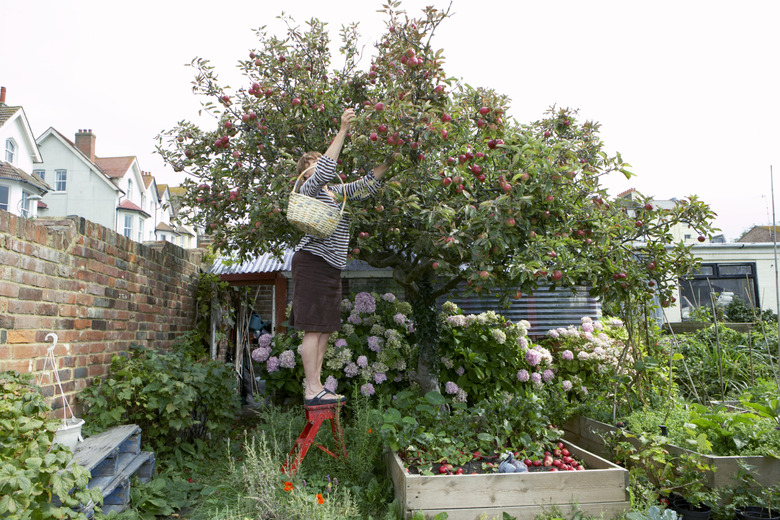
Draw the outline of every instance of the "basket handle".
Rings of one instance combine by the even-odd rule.
[[[299,193],[299,184],[300,180],[305,173],[315,167],[316,163],[303,170],[299,175],[293,187],[293,193]],[[345,193],[342,192],[343,198],[342,206],[340,211],[343,213],[345,208],[347,198]],[[340,175],[337,172],[336,176],[340,181],[343,187],[344,182]]]

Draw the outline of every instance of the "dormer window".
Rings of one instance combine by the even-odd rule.
[[[13,164],[15,162],[16,152],[16,144],[12,138],[7,138],[5,145],[5,161]]]

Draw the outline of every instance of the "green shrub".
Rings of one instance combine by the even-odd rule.
[[[38,388],[32,384],[30,374],[21,375],[15,372],[2,372],[0,376],[0,519],[87,519],[86,515],[78,512],[79,504],[102,503],[102,497],[99,490],[88,491],[87,486],[91,472],[76,464],[67,468],[73,457],[68,447],[53,443],[54,433],[62,422],[50,417],[51,408],[46,404]]]
[[[228,430],[241,404],[236,389],[236,380],[229,365],[215,361],[196,362],[190,357],[179,352],[157,353],[139,346],[131,346],[129,355],[113,356],[108,377],[84,390],[81,394],[85,408],[86,427],[91,434],[119,424],[134,423],[142,428],[144,441],[150,443],[159,452],[168,451],[178,443],[224,435]]]

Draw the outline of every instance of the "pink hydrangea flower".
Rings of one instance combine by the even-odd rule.
[[[331,392],[335,393],[338,385],[338,381],[336,378],[331,375],[332,376],[328,376],[328,377],[323,385],[323,387]]]
[[[257,342],[259,347],[268,347],[270,344],[272,339],[271,335],[266,333],[267,334],[264,334],[259,337]]]
[[[522,369],[517,372],[517,377],[518,381],[522,382],[526,382],[530,379],[530,375],[527,369]]]
[[[266,369],[268,373],[272,373],[277,371],[279,368],[280,363],[278,358],[276,356],[272,356],[270,357],[269,357],[266,363]]]
[[[368,365],[368,360],[366,356],[362,355],[357,358],[357,365],[361,368],[366,368]]]
[[[374,386],[370,383],[366,383],[362,385],[360,390],[363,395],[368,396],[374,395],[375,391],[375,390]]]
[[[566,350],[561,353],[561,356],[564,361],[565,360],[570,361],[574,359],[574,356],[571,350]]]
[[[445,383],[445,392],[450,395],[454,394],[458,394],[459,388],[457,384],[451,381],[449,381]]]

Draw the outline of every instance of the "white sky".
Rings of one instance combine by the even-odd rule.
[[[637,175],[629,181],[618,175],[605,183],[613,195],[632,187],[660,199],[697,194],[718,213],[716,224],[730,241],[755,224],[768,225],[772,215],[770,166],[774,166],[780,191],[780,42],[778,36],[780,1],[656,0],[652,2],[592,0],[506,0],[499,2],[452,0],[452,16],[440,28],[433,43],[445,51],[447,73],[470,84],[492,88],[512,98],[510,115],[522,123],[537,120],[551,104],[579,108],[582,117],[599,121],[608,151],[619,151]],[[8,87],[7,104],[23,106],[36,137],[52,126],[71,139],[78,129],[89,128],[97,135],[97,156],[136,155],[143,171],[150,171],[160,183],[177,185],[182,181],[154,152],[154,136],[183,119],[196,120],[200,101],[190,92],[193,69],[183,66],[197,56],[210,59],[224,81],[232,86],[243,84],[235,66],[255,45],[254,29],[266,24],[276,35],[283,35],[283,26],[276,18],[283,8],[301,24],[314,16],[328,22],[335,42],[342,24],[359,21],[368,65],[375,40],[385,27],[380,1],[362,0],[340,1],[137,0],[130,2],[98,0],[0,0],[0,85]],[[415,17],[426,4],[446,9],[450,2],[407,0],[402,7]]]

